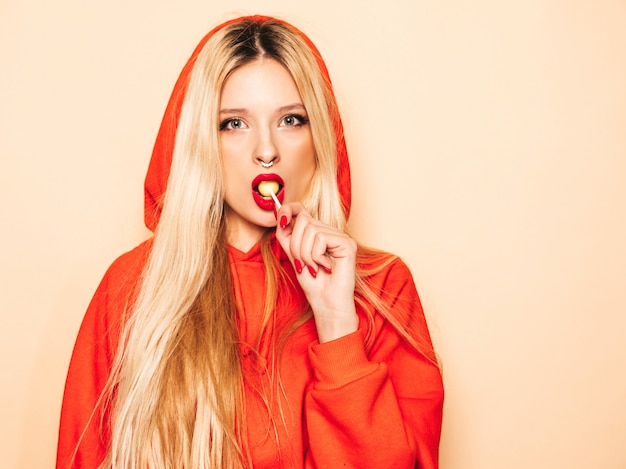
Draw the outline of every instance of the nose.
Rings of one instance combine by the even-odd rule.
[[[264,131],[259,131],[257,138],[256,146],[254,156],[256,163],[261,165],[263,168],[267,168],[271,167],[279,161],[279,155],[276,143],[272,134],[271,130],[266,130]]]

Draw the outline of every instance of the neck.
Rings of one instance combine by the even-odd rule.
[[[239,219],[236,219],[226,216],[226,239],[227,243],[242,252],[247,252],[259,242],[267,228],[243,222]]]

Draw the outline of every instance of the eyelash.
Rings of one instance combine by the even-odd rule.
[[[291,118],[295,119],[297,122],[286,126],[291,127],[297,127],[305,125],[309,123],[309,119],[305,116],[300,114],[290,114],[281,119],[281,123],[285,121],[286,119]],[[228,118],[219,123],[219,131],[232,130],[238,130],[228,127],[235,121],[243,121],[239,118]]]
[[[242,119],[238,118],[229,118],[220,122],[219,129],[220,131],[229,130],[236,130],[234,129],[229,129],[228,127],[232,122],[237,121],[242,121]]]
[[[280,121],[283,122],[288,118],[295,118],[296,121],[299,121],[290,126],[299,126],[306,125],[309,121],[307,117],[303,115],[299,114],[291,114],[286,116]]]

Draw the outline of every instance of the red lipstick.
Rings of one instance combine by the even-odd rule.
[[[264,173],[255,177],[251,184],[253,198],[255,202],[261,209],[269,211],[274,210],[274,202],[271,197],[264,197],[259,193],[258,188],[259,183],[265,181],[273,181],[279,184],[279,190],[276,195],[279,201],[282,203],[284,198],[284,182],[279,175],[271,173]]]

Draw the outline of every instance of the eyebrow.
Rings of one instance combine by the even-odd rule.
[[[220,114],[239,114],[244,115],[250,112],[245,108],[226,108],[224,109],[220,109]],[[284,112],[293,110],[297,109],[302,110],[306,110],[305,106],[301,103],[288,104],[290,105],[281,106],[277,111],[280,112]]]

